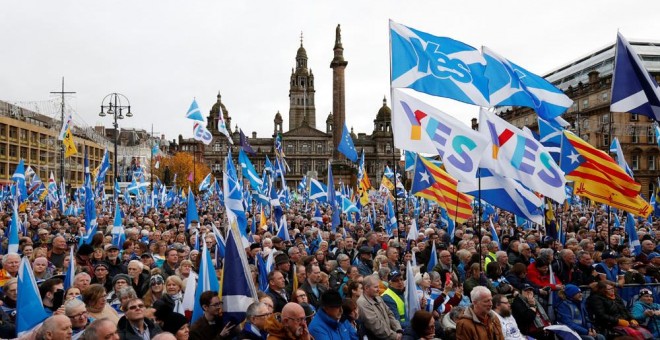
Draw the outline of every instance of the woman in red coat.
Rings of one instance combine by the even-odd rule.
[[[548,290],[557,291],[563,289],[563,285],[557,276],[553,272],[554,280],[551,284],[551,280],[549,263],[543,259],[538,259],[529,265],[527,269],[527,279],[534,287],[538,289],[541,295],[546,295]],[[541,293],[545,290],[546,294]]]

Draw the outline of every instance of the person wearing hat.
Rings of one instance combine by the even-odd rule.
[[[405,286],[404,279],[401,272],[396,270],[389,272],[388,279],[388,287],[381,295],[384,302],[391,311],[396,319],[399,320],[402,329],[405,329],[408,325],[405,315],[406,308],[405,303]]]
[[[570,328],[580,335],[584,339],[592,340],[590,339],[605,340],[605,336],[598,334],[592,326],[587,313],[585,305],[582,302],[583,294],[580,288],[572,284],[567,284],[562,291],[558,294],[560,299],[556,307],[557,320]]]
[[[359,248],[358,256],[359,260],[358,269],[359,273],[363,276],[367,276],[373,274],[373,263],[372,258],[373,248],[368,246],[363,246]]]
[[[653,335],[655,339],[660,338],[660,304],[654,302],[654,298],[655,294],[648,288],[642,288],[639,292],[639,299],[633,304],[631,313],[632,313],[633,318],[639,322],[639,324],[644,325]]]
[[[603,277],[608,280],[614,282],[618,282],[619,268],[617,264],[617,260],[619,256],[618,253],[612,250],[606,250],[601,254],[602,261],[595,266],[597,272]]]
[[[275,269],[281,271],[284,276],[285,282],[285,286],[290,286],[292,281],[289,276],[290,275],[291,267],[291,263],[290,263],[288,255],[285,253],[281,253],[277,255],[276,255],[274,259],[275,265]]]
[[[311,336],[316,339],[351,339],[351,334],[350,330],[351,326],[346,324],[346,322],[340,322],[341,317],[343,312],[342,307],[342,300],[338,291],[334,290],[327,290],[321,296],[320,307],[309,326],[309,331]]]
[[[79,247],[75,257],[76,269],[81,268],[86,268],[86,272],[90,273],[92,276],[94,269],[93,264],[91,260],[91,255],[94,251],[93,247],[88,244],[84,244]]]
[[[104,262],[106,262],[108,266],[109,273],[109,277],[112,278],[116,275],[127,272],[127,267],[121,260],[119,256],[120,250],[117,245],[113,244],[109,244],[105,246],[105,257]]]
[[[94,265],[94,276],[91,280],[91,284],[99,284],[103,285],[106,291],[110,292],[112,289],[112,278],[109,277],[109,267],[107,263],[104,262],[100,262]]]
[[[543,328],[552,324],[546,312],[535,296],[534,287],[528,284],[524,284],[521,293],[514,299],[511,307],[514,318],[519,327],[522,334],[541,340],[554,340],[554,335],[551,333],[547,333]]]
[[[184,315],[175,312],[171,312],[164,320],[162,325],[162,329],[164,332],[168,332],[174,335],[177,340],[185,340],[189,339],[189,332],[188,321]]]

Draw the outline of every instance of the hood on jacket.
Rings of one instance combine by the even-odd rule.
[[[265,329],[269,336],[275,339],[296,339],[295,335],[292,334],[286,329],[281,321],[281,313],[274,313],[266,320]]]

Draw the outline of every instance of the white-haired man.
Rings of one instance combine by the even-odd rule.
[[[505,340],[499,319],[492,310],[493,302],[490,290],[482,286],[477,286],[472,289],[470,295],[472,303],[459,318],[456,323],[456,340],[472,340],[476,339],[485,340]]]

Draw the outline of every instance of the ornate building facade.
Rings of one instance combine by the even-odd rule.
[[[283,116],[278,110],[273,119],[273,135],[265,137],[258,137],[256,131],[245,135],[256,154],[249,156],[257,171],[262,171],[266,157],[274,161],[274,137],[281,133],[284,151],[290,170],[285,177],[289,181],[299,181],[305,176],[319,178],[325,183],[328,164],[332,164],[336,184],[340,181],[354,184],[357,165],[347,160],[338,152],[336,147],[341,137],[346,117],[344,71],[348,63],[344,60],[340,28],[337,26],[333,58],[330,65],[333,71],[333,111],[326,117],[324,130],[318,129],[316,123],[314,76],[308,65],[308,58],[302,40],[295,57],[295,67],[292,71],[289,83],[289,130],[283,131]],[[365,165],[373,183],[378,183],[386,165],[390,166],[400,158],[400,152],[393,148],[391,123],[391,111],[384,98],[382,107],[378,108],[372,134],[350,132],[358,152],[365,151]],[[207,128],[213,135],[213,141],[203,152],[204,158],[216,177],[220,178],[229,143],[226,137],[218,131],[218,120],[221,113],[229,130],[231,126],[231,117],[219,95],[207,118],[208,123]],[[235,160],[240,146],[239,127],[235,126],[230,132],[233,141],[232,154]],[[355,115],[363,115],[368,113],[354,112]]]
[[[654,132],[654,122],[651,118],[627,113],[611,113],[610,108],[611,85],[614,66],[614,43],[564,66],[563,66],[544,77],[566,93],[575,103],[561,116],[571,124],[570,129],[592,145],[608,152],[613,137],[617,137],[622,147],[626,161],[634,173],[635,180],[642,184],[641,194],[648,199],[655,188],[657,178],[660,174],[659,168],[660,154]],[[651,42],[631,42],[629,42],[641,57],[647,69],[656,79],[660,79],[660,46]],[[519,127],[526,126],[533,130],[538,131],[537,117],[534,111],[528,108],[509,108],[499,110],[502,118]]]

